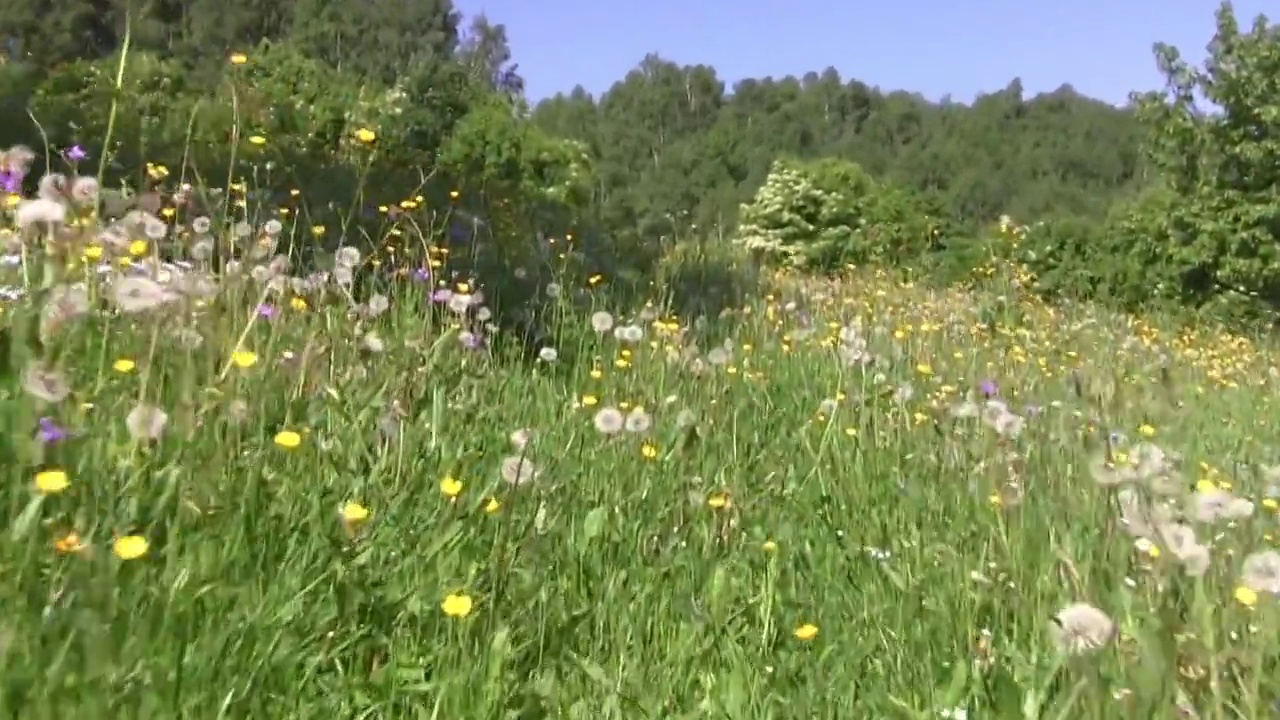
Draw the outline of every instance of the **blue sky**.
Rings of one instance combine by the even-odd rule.
[[[531,100],[535,101],[581,84],[597,96],[629,71],[650,51],[681,64],[711,64],[728,84],[746,77],[797,75],[834,65],[845,79],[855,78],[880,88],[913,90],[935,100],[948,93],[957,101],[970,102],[976,93],[1000,90],[1015,76],[1021,77],[1028,95],[1070,83],[1080,92],[1114,103],[1124,102],[1130,90],[1161,87],[1150,48],[1158,40],[1176,45],[1189,57],[1200,60],[1212,35],[1216,0],[915,0],[650,0],[454,0],[459,10],[469,15],[484,11],[492,21],[504,23]],[[1280,6],[1273,0],[1239,0],[1233,4],[1244,28],[1269,4],[1271,21],[1280,21]]]

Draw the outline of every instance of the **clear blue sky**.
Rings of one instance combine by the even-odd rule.
[[[883,88],[913,90],[935,100],[948,93],[957,101],[970,102],[976,93],[1000,90],[1014,77],[1021,77],[1028,96],[1070,82],[1078,91],[1114,103],[1124,102],[1130,90],[1161,87],[1150,48],[1157,40],[1177,45],[1188,57],[1200,60],[1211,37],[1217,0],[681,0],[454,0],[459,10],[468,15],[485,12],[491,21],[505,24],[515,59],[534,101],[581,84],[597,96],[635,67],[647,52],[655,52],[680,64],[711,64],[728,85],[747,77],[798,75],[834,66],[846,80],[852,78]],[[1271,21],[1280,21],[1280,3],[1275,0],[1239,0],[1233,4],[1244,29],[1269,5]]]

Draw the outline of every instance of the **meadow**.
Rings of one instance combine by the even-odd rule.
[[[339,250],[323,273],[297,274],[277,245],[292,229],[278,222],[238,228],[136,212],[104,228],[71,192],[54,200],[10,196],[8,281],[26,291],[4,308],[4,456],[0,710],[9,717],[216,718],[1264,718],[1275,714],[1277,606],[1275,388],[1280,375],[1269,346],[1213,329],[1190,330],[1079,304],[1050,306],[1036,299],[1019,267],[993,263],[965,287],[934,288],[869,268],[831,279],[773,276],[747,305],[699,322],[670,316],[668,287],[637,307],[610,307],[604,277],[586,287],[544,287],[562,345],[514,358],[487,325],[483,278],[454,277],[444,252],[368,288],[348,281],[372,260],[353,247]],[[191,262],[160,267],[160,246],[188,248]],[[214,246],[241,258],[231,267],[214,263]]]

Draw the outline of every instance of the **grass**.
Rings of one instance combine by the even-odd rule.
[[[1241,578],[1244,556],[1274,547],[1275,365],[1266,348],[1218,332],[1182,332],[1082,306],[1046,307],[1003,273],[985,291],[933,290],[869,272],[839,281],[785,280],[700,334],[650,307],[563,309],[561,361],[520,362],[468,347],[458,314],[429,298],[434,285],[405,277],[358,313],[333,285],[276,293],[262,279],[219,277],[216,295],[183,298],[135,315],[91,310],[28,342],[51,301],[40,292],[4,312],[14,358],[3,385],[6,433],[0,537],[2,712],[10,717],[247,718],[1263,718],[1275,711],[1277,610],[1264,578]],[[1198,545],[1164,532],[1136,539],[1120,520],[1122,495],[1161,484],[1190,515],[1231,493],[1254,504],[1233,504],[1232,519],[1194,524]],[[644,331],[638,342],[593,329],[592,310]],[[956,417],[985,381],[1007,405]],[[1101,645],[1066,653],[1061,625]],[[1128,491],[1099,484],[1138,463]],[[1151,468],[1151,442],[1182,458]],[[61,374],[51,383],[28,375],[33,366]],[[1075,603],[1098,607],[1115,625],[1101,621]],[[59,380],[70,394],[47,400]],[[113,293],[94,279],[90,295]]]

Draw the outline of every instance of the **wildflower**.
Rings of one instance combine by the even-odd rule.
[[[42,363],[37,362],[29,366],[24,376],[23,387],[27,393],[43,401],[53,403],[62,402],[70,393],[70,387],[60,372],[50,369]]]
[[[278,433],[274,439],[275,444],[282,448],[289,450],[295,449],[301,444],[302,438],[300,434],[296,432],[286,430]]]
[[[231,360],[234,365],[239,368],[244,369],[250,368],[256,364],[258,360],[258,356],[252,351],[238,350],[231,353]]]
[[[441,608],[445,615],[451,617],[460,619],[469,616],[473,609],[473,600],[469,595],[463,594],[448,594],[441,603]]]
[[[602,334],[611,330],[614,325],[614,318],[610,313],[603,311],[597,311],[591,315],[590,322],[592,329],[596,332]]]
[[[140,276],[123,277],[112,280],[110,298],[120,311],[129,314],[144,312],[157,308],[176,300],[179,296],[156,281]]]
[[[727,508],[731,505],[731,501],[727,493],[718,493],[709,497],[707,501],[708,506],[715,510],[719,510]]]
[[[1234,598],[1241,604],[1250,608],[1254,607],[1258,601],[1258,592],[1247,586],[1241,585],[1236,588],[1234,592]]]
[[[1150,439],[1154,437],[1157,433],[1156,429],[1151,424],[1143,424],[1138,429],[1140,434],[1145,438]]]
[[[644,443],[641,447],[641,453],[643,458],[650,460],[657,458],[659,453],[658,447],[652,443]]]
[[[131,359],[126,358],[122,358],[116,360],[113,364],[113,369],[117,372],[124,374],[133,372],[137,367],[136,362]]]
[[[248,59],[246,55],[242,53],[234,53],[230,55],[229,60],[230,64],[235,65],[242,65],[247,63]]]
[[[810,641],[817,637],[819,630],[816,625],[810,623],[806,623],[801,625],[794,630],[794,636],[801,641]]]
[[[772,540],[766,540],[761,544],[761,548],[763,552],[770,553],[777,551],[778,546],[776,542]]]
[[[253,145],[257,146],[261,146],[265,145],[267,141],[266,138],[260,135],[252,135],[248,137],[248,142]]]
[[[652,416],[648,414],[643,407],[634,407],[627,415],[625,422],[625,430],[628,432],[638,434],[647,432],[652,426]]]
[[[130,255],[134,257],[141,257],[147,254],[150,245],[144,240],[136,240],[131,242],[128,249]]]
[[[597,396],[590,394],[585,394],[580,398],[579,404],[584,407],[592,407],[598,404],[599,401]]]
[[[139,535],[128,535],[116,539],[113,545],[113,551],[116,556],[123,560],[133,560],[138,559],[146,555],[149,549],[149,542],[146,538]]]
[[[539,350],[538,356],[540,360],[547,363],[554,363],[558,358],[558,351],[554,348],[548,347],[544,347]]]
[[[622,413],[616,408],[610,406],[606,406],[597,411],[593,419],[593,423],[596,430],[602,434],[609,435],[613,435],[621,432],[625,424],[625,419]]]
[[[500,474],[503,480],[509,484],[517,486],[521,486],[529,483],[536,479],[540,474],[535,465],[529,459],[522,456],[510,456],[503,459],[500,466]]]
[[[375,132],[367,128],[361,128],[354,132],[355,138],[360,142],[366,144],[372,143],[378,138]]]
[[[340,517],[345,526],[349,527],[356,526],[365,522],[370,518],[370,511],[360,503],[354,502],[347,502],[340,508]]]
[[[42,417],[38,422],[38,429],[36,434],[38,441],[44,444],[51,445],[61,441],[67,438],[68,434],[64,429],[57,425],[53,418],[49,417]]]
[[[130,436],[136,440],[154,440],[159,438],[168,422],[169,416],[165,411],[157,407],[144,404],[139,404],[130,411],[126,418],[126,426]]]
[[[460,495],[464,487],[462,482],[450,476],[446,476],[440,480],[440,489],[443,494],[450,499],[455,499]]]
[[[1106,613],[1086,603],[1074,603],[1064,608],[1052,618],[1050,630],[1056,644],[1065,652],[1078,655],[1098,650],[1107,644],[1116,634],[1116,625]]]
[[[1264,550],[1247,555],[1243,562],[1241,573],[1242,584],[1252,590],[1275,595],[1280,593],[1280,552],[1272,550]]]
[[[73,531],[66,533],[55,540],[54,545],[56,551],[63,554],[72,554],[80,552],[88,547],[79,534]]]
[[[496,498],[490,497],[486,503],[484,508],[485,512],[491,514],[497,512],[501,507],[500,501]]]
[[[66,472],[59,469],[54,469],[38,472],[35,477],[35,486],[38,492],[43,495],[52,495],[61,493],[69,487],[70,483]]]
[[[15,222],[19,228],[24,230],[39,227],[45,227],[59,225],[66,221],[67,206],[57,201],[43,198],[28,200],[23,200],[17,205],[14,215]]]
[[[534,440],[535,434],[533,430],[526,428],[514,430],[508,438],[517,452],[523,452],[529,445]]]
[[[304,312],[309,309],[309,305],[305,298],[295,296],[290,301],[290,307],[294,310],[300,312]]]

